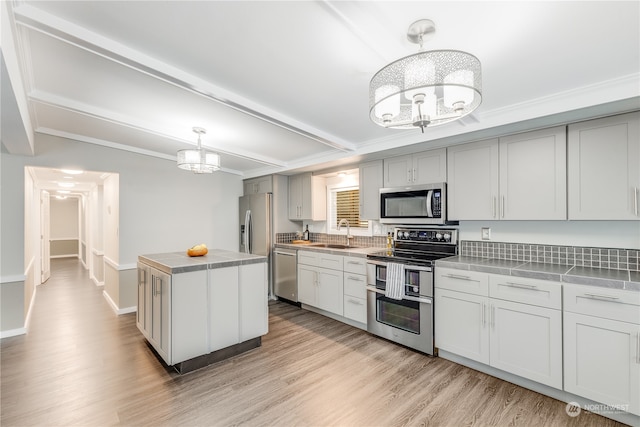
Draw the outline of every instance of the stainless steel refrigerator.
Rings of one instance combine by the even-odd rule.
[[[258,194],[245,195],[239,198],[240,247],[239,248],[240,252],[249,253],[259,255],[270,256],[272,247],[272,197],[271,193],[262,193]]]

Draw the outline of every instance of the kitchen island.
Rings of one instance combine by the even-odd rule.
[[[261,346],[261,336],[268,332],[268,273],[267,257],[212,248],[206,256],[190,257],[183,252],[177,252],[143,255],[138,257],[138,288],[137,327],[162,359],[180,373],[185,373],[254,348]]]

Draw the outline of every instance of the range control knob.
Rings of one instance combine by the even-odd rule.
[[[417,293],[419,292],[419,288],[418,286],[414,286],[413,287],[412,286],[413,292]]]
[[[443,236],[442,234],[438,232],[437,234],[436,232],[436,238],[437,240],[441,240]]]
[[[443,236],[445,241],[450,241],[451,239],[451,234],[449,233],[444,233],[444,235]]]

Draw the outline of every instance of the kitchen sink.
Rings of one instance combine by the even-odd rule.
[[[352,245],[350,246],[345,245],[341,244],[334,244],[318,243],[314,243],[309,245],[309,246],[333,249],[354,249],[358,247]]]

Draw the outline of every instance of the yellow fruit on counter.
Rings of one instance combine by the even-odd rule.
[[[202,256],[208,253],[208,250],[206,244],[202,243],[203,244],[196,245],[191,248],[190,247],[187,251],[187,255],[192,257],[197,256]]]

